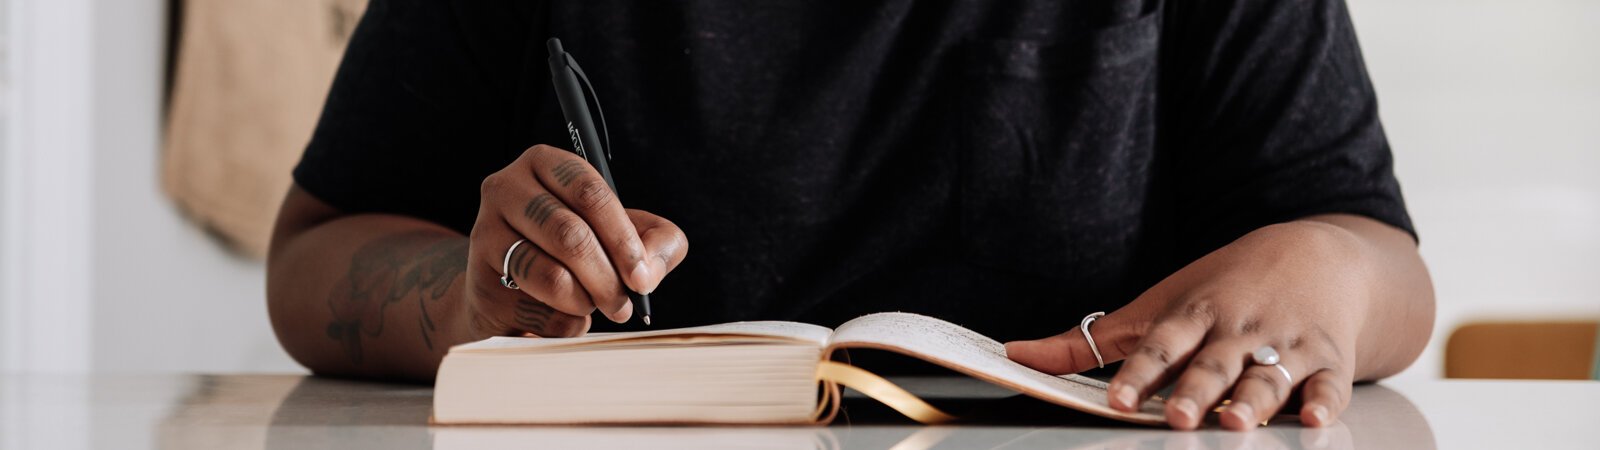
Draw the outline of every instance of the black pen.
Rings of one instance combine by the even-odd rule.
[[[608,164],[610,158],[608,129],[604,131],[604,142],[601,132],[597,131],[596,122],[589,112],[589,102],[593,100],[601,129],[605,127],[603,111],[584,72],[571,56],[565,52],[559,38],[550,38],[547,42],[550,69],[556,95],[566,122],[566,130],[572,140],[573,151],[589,162],[599,173],[615,194],[617,189]],[[642,320],[645,325],[651,325],[651,308],[649,296],[635,292],[623,284],[630,300],[637,303],[642,311]],[[583,87],[588,87],[590,92],[586,97]],[[623,277],[619,272],[619,281]]]

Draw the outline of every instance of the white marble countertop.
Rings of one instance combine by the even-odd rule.
[[[908,389],[936,398],[957,410],[1014,417],[960,426],[923,427],[910,424],[865,399],[850,400],[846,412],[832,426],[773,428],[739,427],[428,427],[431,393],[428,387],[357,382],[291,375],[45,375],[0,375],[0,449],[173,448],[177,449],[450,448],[860,448],[924,449],[929,448],[1283,448],[1407,448],[1569,448],[1600,449],[1600,382],[1490,381],[1438,381],[1387,383],[1356,387],[1351,407],[1338,426],[1305,430],[1290,419],[1247,433],[1226,432],[1212,427],[1192,433],[1117,424],[1018,399],[998,399],[1008,393],[965,379],[898,379]]]

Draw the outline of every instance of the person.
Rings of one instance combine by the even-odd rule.
[[[268,311],[282,347],[315,374],[428,381],[449,346],[497,335],[574,336],[590,331],[641,330],[624,287],[653,295],[656,329],[759,318],[833,325],[867,313],[900,310],[942,317],[1003,341],[1012,360],[1051,374],[1074,373],[1121,361],[1107,393],[1111,406],[1125,410],[1170,384],[1165,413],[1175,429],[1197,428],[1205,411],[1227,399],[1221,425],[1246,430],[1290,404],[1308,427],[1334,424],[1357,382],[1394,375],[1416,359],[1432,331],[1433,292],[1393,170],[1391,153],[1346,7],[1340,0],[1214,1],[544,2],[373,0],[352,39],[276,223],[268,269]],[[615,192],[573,152],[554,96],[543,42],[558,36],[588,74],[607,119]],[[1078,318],[1109,310],[1089,327],[1098,346],[1089,346]],[[1276,365],[1258,364],[1251,355],[1264,347],[1277,351]]]

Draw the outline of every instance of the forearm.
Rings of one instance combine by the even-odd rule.
[[[1403,231],[1369,218],[1351,215],[1336,214],[1311,217],[1303,220],[1330,225],[1349,233],[1365,260],[1372,262],[1364,269],[1370,278],[1369,291],[1362,293],[1367,300],[1355,347],[1356,353],[1355,380],[1370,381],[1393,375],[1408,367],[1420,354],[1430,338],[1435,314],[1435,301],[1431,280],[1412,237]]]
[[[468,246],[468,238],[441,226],[413,218],[386,215],[360,214],[339,217],[276,237],[269,260],[267,293],[271,322],[281,344],[295,360],[318,374],[380,378],[431,379],[448,346],[472,339],[463,322],[466,312],[461,307]]]

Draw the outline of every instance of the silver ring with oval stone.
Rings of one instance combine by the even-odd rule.
[[[1288,370],[1280,364],[1280,356],[1272,346],[1263,346],[1253,351],[1251,355],[1252,359],[1256,364],[1273,366],[1282,374],[1289,386],[1293,386],[1293,379]]]

